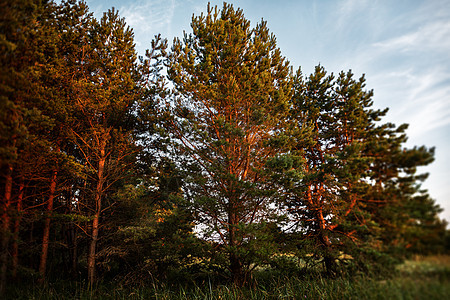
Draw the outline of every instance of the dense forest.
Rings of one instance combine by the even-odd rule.
[[[193,280],[206,277],[233,282],[239,286],[249,283],[257,270],[271,270],[301,274],[319,266],[325,275],[333,278],[358,272],[382,272],[411,254],[443,253],[448,251],[448,234],[445,221],[439,219],[440,208],[421,186],[427,175],[418,173],[418,168],[433,162],[434,149],[425,146],[405,148],[407,126],[382,122],[387,110],[373,109],[373,91],[366,88],[364,75],[358,78],[350,71],[332,74],[319,64],[310,76],[294,70],[277,46],[275,38],[263,20],[253,28],[243,11],[225,3],[222,8],[208,6],[205,13],[192,18],[190,31],[170,44],[162,36],[155,36],[144,57],[137,56],[133,32],[113,7],[98,21],[82,1],[3,0],[0,4],[0,165],[1,222],[0,291],[4,291],[8,283],[19,280],[45,282],[60,278],[93,284],[100,280],[115,280],[122,283],[149,282],[153,280]]]

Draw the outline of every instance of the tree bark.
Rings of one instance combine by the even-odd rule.
[[[19,237],[20,225],[22,214],[22,207],[24,188],[24,186],[23,179],[20,183],[19,187],[19,191],[17,203],[17,212],[16,219],[14,225],[14,239],[13,243],[12,264],[12,277],[14,280],[17,276],[18,263],[19,245]]]
[[[47,214],[44,225],[44,231],[43,236],[42,249],[39,269],[40,277],[39,281],[42,283],[45,279],[46,267],[47,264],[48,250],[50,231],[51,213],[52,215],[54,199],[56,191],[57,170],[55,169],[52,174],[50,186],[50,193],[47,205]]]
[[[323,259],[325,264],[326,271],[329,276],[335,276],[337,273],[337,268],[336,259],[332,253],[331,249],[332,245],[327,233],[328,229],[327,230],[326,222],[324,218],[322,209],[318,209],[317,213],[317,217],[319,222],[319,236],[322,246],[324,253]]]
[[[237,220],[236,213],[230,211],[228,216],[229,226],[229,245],[231,249],[229,253],[230,269],[232,279],[233,283],[240,287],[243,283],[243,278],[242,265],[241,261],[239,257],[236,253],[238,245],[236,238],[236,229],[235,225],[237,225]]]
[[[240,286],[242,285],[244,280],[243,281],[242,266],[239,258],[235,253],[231,253],[230,256],[230,267],[232,276],[232,280],[235,285]]]
[[[105,149],[105,145],[103,144],[100,151],[100,158],[98,168],[98,178],[97,185],[94,198],[96,206],[96,209],[92,225],[92,237],[89,249],[88,262],[88,280],[91,285],[95,282],[95,267],[96,249],[96,245],[98,240],[99,226],[99,222],[101,211],[101,204],[103,190],[104,176],[104,169],[106,160]]]
[[[8,248],[10,233],[9,231],[10,223],[9,209],[11,204],[12,188],[12,175],[13,169],[12,165],[7,165],[7,172],[5,178],[5,192],[3,201],[2,206],[3,206],[2,217],[2,230],[1,253],[0,260],[1,264],[0,275],[0,295],[4,294],[6,287],[6,276],[8,260]]]
[[[69,227],[67,232],[67,236],[69,248],[70,266],[70,273],[74,279],[75,277],[76,279],[78,262],[77,249],[77,234],[76,227],[74,223],[76,221],[73,221],[68,224]],[[73,210],[72,204],[73,194],[71,190],[68,194],[67,209],[68,214],[72,214]]]
[[[73,277],[76,277],[77,273],[78,261],[78,257],[77,242],[78,244],[77,238],[77,234],[76,230],[72,224],[71,233],[72,242],[71,255],[71,272]]]
[[[92,229],[92,237],[89,250],[88,263],[88,279],[90,284],[92,285],[95,281],[95,264],[96,248],[96,244],[98,239],[99,223],[99,215],[100,214],[96,213],[93,220]]]

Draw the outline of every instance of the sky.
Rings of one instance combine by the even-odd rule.
[[[253,27],[263,19],[276,37],[278,46],[296,71],[300,67],[306,76],[313,72],[316,65],[321,64],[329,72],[337,73],[351,69],[357,78],[364,74],[366,78],[366,88],[374,90],[374,108],[389,108],[388,114],[382,121],[398,124],[409,123],[407,147],[421,146],[436,147],[434,164],[420,168],[418,172],[427,172],[431,174],[423,186],[444,210],[440,216],[450,222],[450,0],[321,0],[256,0],[238,1],[228,0],[236,8],[241,8]],[[150,46],[152,38],[159,33],[171,43],[174,37],[182,37],[184,31],[191,33],[190,24],[192,17],[206,11],[208,0],[86,0],[91,12],[98,18],[111,7],[115,7],[134,31],[137,52],[142,56]],[[210,1],[212,6],[223,7],[223,1]]]

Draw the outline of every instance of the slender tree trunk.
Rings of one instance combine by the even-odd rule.
[[[319,222],[319,236],[322,246],[324,253],[324,260],[326,271],[329,276],[334,276],[337,272],[337,267],[336,263],[335,258],[331,250],[332,244],[328,236],[326,222],[323,216],[323,212],[321,208],[317,210],[317,218]]]
[[[93,221],[92,226],[92,237],[89,249],[88,262],[88,279],[90,284],[93,284],[95,281],[95,267],[96,249],[96,245],[98,240],[99,226],[99,222],[101,211],[101,203],[103,190],[104,176],[104,169],[106,160],[105,149],[105,144],[103,144],[100,150],[100,158],[98,168],[98,178],[97,185],[94,198],[96,206],[96,210]]]
[[[14,239],[13,243],[12,264],[12,277],[14,280],[17,276],[18,261],[19,247],[19,237],[20,225],[22,214],[22,207],[24,188],[24,186],[23,179],[20,183],[19,187],[19,191],[17,203],[17,212],[16,219],[14,225]]]
[[[230,267],[232,278],[233,283],[237,285],[237,286],[241,286],[244,282],[243,278],[242,265],[240,259],[234,252],[230,253]]]
[[[75,279],[77,272],[77,261],[78,263],[77,254],[77,234],[76,227],[74,224],[75,221],[73,221],[68,224],[69,228],[68,229],[68,243],[69,247],[70,267],[70,273]],[[73,195],[72,188],[68,194],[67,208],[67,212],[68,214],[72,214],[73,210],[72,201]]]
[[[51,215],[53,210],[53,206],[56,189],[57,170],[55,169],[52,174],[50,186],[50,193],[47,205],[47,214],[44,225],[44,230],[42,244],[42,249],[39,269],[40,277],[39,281],[42,282],[45,280],[46,266],[47,264],[48,250],[50,231],[50,227]]]
[[[229,222],[229,245],[231,248],[229,253],[230,269],[233,283],[239,286],[241,286],[243,283],[242,264],[240,259],[236,252],[238,244],[237,242],[236,233],[237,217],[235,212],[229,212],[228,220]]]
[[[71,236],[72,240],[71,257],[71,272],[74,277],[77,275],[78,260],[77,239],[77,233],[75,227],[76,226],[71,225]]]
[[[88,279],[90,284],[93,284],[95,281],[95,264],[96,248],[96,244],[98,239],[99,225],[99,215],[100,214],[96,213],[93,220],[92,227],[92,237],[89,250],[88,263]]]
[[[2,230],[1,253],[0,260],[1,264],[0,275],[0,295],[4,294],[6,286],[6,276],[8,260],[8,248],[10,233],[10,222],[9,209],[11,204],[12,188],[12,175],[13,169],[12,165],[7,165],[7,172],[5,178],[5,192],[3,201],[2,205],[3,207],[2,216]]]

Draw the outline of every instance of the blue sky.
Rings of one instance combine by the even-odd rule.
[[[420,169],[421,172],[429,172],[430,176],[423,186],[445,211],[440,215],[450,221],[450,0],[424,0],[420,1],[392,0],[315,0],[261,0],[229,1],[236,7],[242,8],[247,19],[251,20],[253,26],[262,19],[266,20],[270,29],[275,35],[282,53],[288,58],[295,70],[301,65],[304,74],[310,74],[319,63],[329,71],[336,73],[350,69],[358,76],[366,74],[368,89],[374,89],[374,106],[378,108],[390,107],[384,122],[409,123],[407,147],[424,145],[436,147],[436,161],[430,166]],[[190,32],[191,17],[206,11],[208,0],[130,0],[126,1],[86,0],[87,4],[96,17],[100,17],[103,12],[114,6],[134,30],[137,50],[141,56],[149,46],[151,39],[159,32],[171,42],[174,37],[182,37],[183,31]],[[210,1],[212,5],[222,6],[223,1]]]

